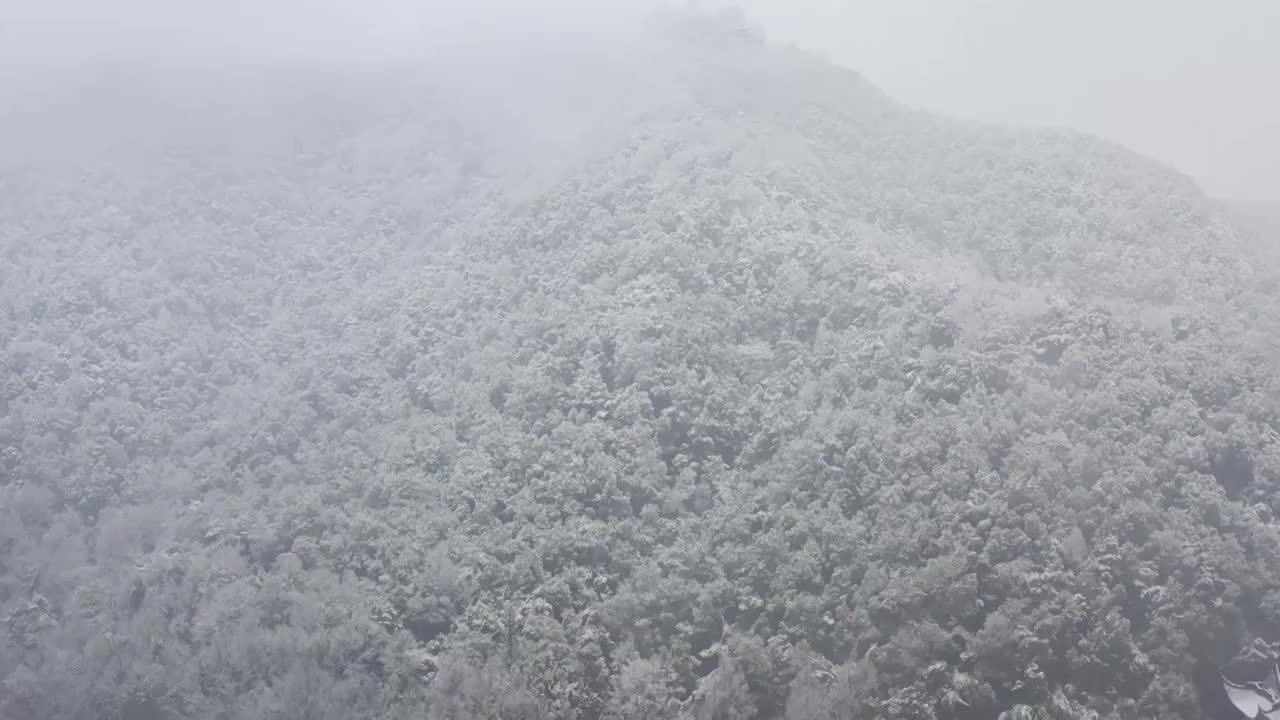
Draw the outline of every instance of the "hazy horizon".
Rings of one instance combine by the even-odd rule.
[[[1220,8],[1193,1],[1163,3],[1147,0],[1116,6],[1095,0],[1063,6],[1001,0],[929,1],[752,0],[694,3],[629,0],[604,8],[579,0],[557,0],[534,3],[489,0],[460,9],[437,1],[375,0],[371,2],[274,0],[269,5],[238,0],[177,5],[156,0],[124,0],[101,6],[81,0],[5,0],[7,21],[0,19],[0,44],[11,68],[106,57],[195,58],[213,62],[258,57],[328,59],[340,62],[413,56],[447,47],[475,48],[499,41],[554,45],[569,37],[588,37],[628,21],[634,11],[662,5],[740,6],[774,41],[821,53],[836,63],[858,71],[902,102],[952,115],[1009,124],[1070,127],[1114,141],[1173,166],[1195,178],[1209,195],[1240,201],[1280,202],[1280,98],[1266,90],[1269,75],[1280,66],[1280,47],[1268,41],[1267,29],[1280,26],[1280,3],[1244,0]]]

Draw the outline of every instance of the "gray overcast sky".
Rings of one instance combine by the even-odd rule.
[[[1165,161],[1197,178],[1210,194],[1238,199],[1280,201],[1280,40],[1280,0],[741,0],[738,4],[767,29],[771,38],[817,51],[859,71],[905,102],[962,116],[1013,123],[1069,126],[1098,134]],[[201,52],[218,56],[255,52],[331,54],[351,57],[408,50],[426,43],[465,43],[471,38],[492,38],[494,29],[541,27],[580,32],[615,8],[656,4],[659,0],[473,0],[43,0],[0,0],[0,58],[0,62],[107,52]],[[702,0],[702,7],[735,3]]]

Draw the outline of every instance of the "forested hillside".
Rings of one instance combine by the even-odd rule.
[[[1264,250],[1272,252],[1280,251],[1280,202],[1271,203],[1261,202],[1239,202],[1227,204],[1229,213],[1233,215],[1237,224],[1246,235],[1253,237]]]
[[[1221,690],[1219,668],[1249,669],[1280,637],[1280,330],[1274,249],[1175,171],[1085,135],[964,123],[902,107],[854,73],[764,42],[730,18],[674,16],[588,46],[512,50],[392,68],[115,68],[24,77],[0,117],[0,718],[167,720],[180,718],[991,719],[1235,717]]]

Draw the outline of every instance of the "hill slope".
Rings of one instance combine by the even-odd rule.
[[[1216,671],[1249,642],[1280,640],[1280,461],[1274,325],[1275,269],[1186,178],[1125,151],[1078,135],[964,124],[902,108],[854,75],[700,18],[618,40],[608,63],[594,49],[474,59],[465,83],[444,68],[164,77],[128,73],[131,113],[76,147],[60,170],[37,143],[6,166],[0,220],[0,618],[0,714],[18,717],[894,717],[1204,717],[1223,706]],[[44,100],[72,133],[88,93],[66,106]],[[44,119],[9,115],[10,126],[54,133]]]

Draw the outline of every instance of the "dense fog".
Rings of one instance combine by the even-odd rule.
[[[1242,154],[1187,168],[1204,147],[1245,146],[1257,123],[1153,131],[1170,155],[1123,144],[1105,127],[947,106],[942,95],[899,97],[887,49],[862,73],[813,18],[883,18],[885,34],[915,28],[884,6],[764,6],[550,3],[195,4],[19,0],[0,32],[0,570],[0,719],[428,718],[1028,720],[1275,717],[1280,711],[1280,245],[1279,197]]]

